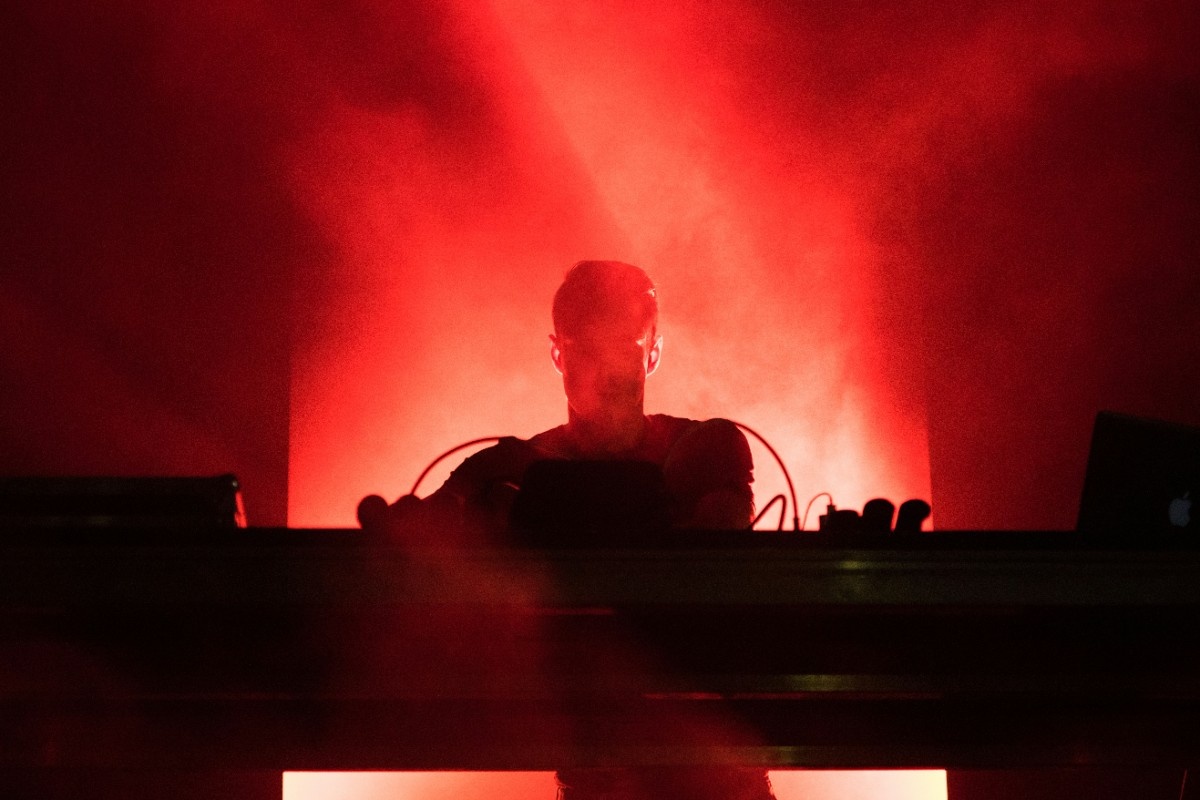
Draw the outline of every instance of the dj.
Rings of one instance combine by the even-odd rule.
[[[493,534],[503,531],[513,498],[530,463],[547,459],[648,461],[662,468],[673,526],[683,528],[736,529],[749,527],[753,519],[752,460],[746,439],[733,423],[720,419],[700,421],[658,414],[646,415],[643,409],[645,379],[660,366],[663,340],[657,329],[656,287],[642,269],[615,261],[582,261],[570,269],[554,298],[550,356],[562,378],[567,401],[567,423],[524,440],[509,437],[465,460],[437,491],[422,501],[408,495],[386,510],[364,501],[358,512],[364,527],[386,523],[416,530],[481,530]],[[770,800],[773,796],[764,770],[707,767],[680,769],[579,770],[559,771],[560,800]]]
[[[568,406],[566,423],[525,440],[509,437],[465,460],[438,490],[421,502],[409,494],[386,511],[365,501],[360,507],[360,522],[406,520],[414,524],[434,517],[442,521],[497,530],[505,527],[512,496],[531,462],[548,459],[611,459],[648,461],[662,467],[675,528],[735,529],[748,527],[753,519],[752,459],[744,436],[731,421],[719,419],[700,421],[659,414],[645,415],[643,408],[645,379],[660,366],[663,339],[657,330],[657,292],[648,275],[637,267],[614,261],[582,261],[569,270],[553,301],[554,332],[550,337],[552,362],[562,377]]]

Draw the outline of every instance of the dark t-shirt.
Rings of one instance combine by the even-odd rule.
[[[697,523],[697,513],[703,514],[706,498],[717,496],[723,502],[747,510],[747,519],[729,527],[747,527],[753,518],[752,459],[744,434],[731,422],[720,418],[701,421],[659,414],[646,416],[646,432],[638,445],[624,453],[613,454],[612,459],[646,461],[662,468],[674,527],[689,527]],[[481,517],[494,526],[502,525],[512,491],[518,489],[527,468],[536,461],[552,459],[582,459],[563,425],[524,440],[509,436],[465,460],[430,499],[436,504],[456,506]]]

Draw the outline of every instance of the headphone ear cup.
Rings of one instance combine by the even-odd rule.
[[[931,515],[931,506],[925,501],[918,499],[911,499],[902,503],[897,514],[895,533],[900,534],[915,534],[920,532],[923,522]]]
[[[860,530],[867,534],[886,534],[891,533],[895,505],[887,499],[876,498],[867,502],[863,508],[860,525]]]

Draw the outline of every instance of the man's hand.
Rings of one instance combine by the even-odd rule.
[[[496,484],[481,500],[486,501],[481,508],[468,507],[464,501],[450,493],[438,492],[423,499],[411,494],[402,496],[390,505],[379,495],[365,496],[358,505],[357,515],[360,526],[369,533],[400,544],[419,546],[457,547],[484,544],[497,540],[508,524],[508,515],[516,489],[509,484]]]

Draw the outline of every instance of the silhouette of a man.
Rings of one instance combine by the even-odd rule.
[[[672,525],[682,528],[736,529],[749,527],[753,517],[752,459],[744,436],[733,423],[722,419],[701,421],[644,412],[644,381],[660,366],[663,340],[657,329],[657,292],[647,273],[635,266],[613,261],[583,261],[571,267],[554,298],[550,356],[562,379],[567,402],[567,422],[523,441],[511,436],[465,460],[437,491],[419,503],[409,495],[392,507],[391,518],[460,518],[463,523],[497,530],[506,527],[510,499],[531,462],[548,459],[611,459],[648,461],[662,467],[670,501]]]
[[[663,339],[658,330],[657,289],[641,268],[615,261],[584,261],[572,266],[554,297],[550,356],[562,379],[568,407],[566,423],[524,440],[510,437],[466,459],[437,491],[422,501],[408,495],[391,507],[390,516],[433,530],[481,529],[496,534],[504,530],[511,501],[531,463],[549,459],[646,461],[662,468],[673,526],[681,528],[737,529],[749,527],[753,519],[752,458],[745,438],[733,423],[722,419],[702,421],[644,412],[644,381],[661,363]],[[765,770],[718,767],[559,770],[559,800],[773,800]]]

